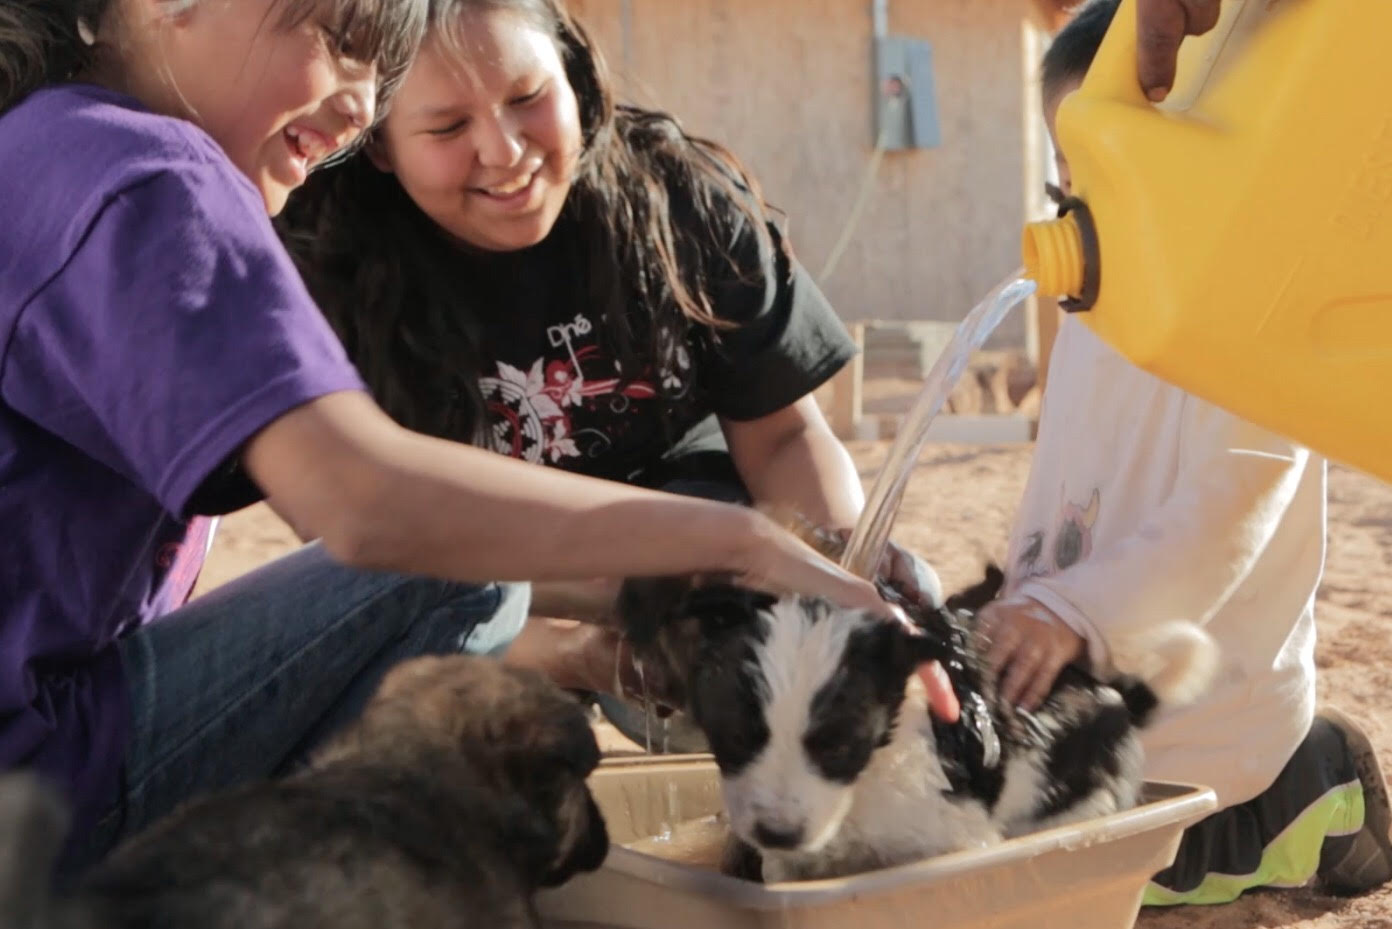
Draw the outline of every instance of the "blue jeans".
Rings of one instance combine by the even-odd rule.
[[[76,837],[65,853],[61,871],[70,875],[193,796],[290,770],[331,732],[356,717],[390,666],[415,655],[450,653],[500,655],[525,624],[530,598],[528,585],[470,585],[350,569],[331,560],[318,545],[310,545],[217,589],[119,642],[132,708],[132,732],[118,794],[90,837]]]

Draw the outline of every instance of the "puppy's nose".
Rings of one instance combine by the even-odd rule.
[[[773,849],[795,849],[801,844],[803,837],[803,831],[802,827],[775,826],[761,821],[756,823],[754,831],[756,840],[763,847]]]

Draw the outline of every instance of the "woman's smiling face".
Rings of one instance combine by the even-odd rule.
[[[395,173],[404,190],[433,221],[463,243],[490,251],[513,251],[537,244],[548,235],[563,208],[583,144],[577,103],[553,36],[523,15],[505,10],[462,13],[457,32],[466,51],[462,55],[438,34],[429,36],[396,96],[371,153],[378,167]]]

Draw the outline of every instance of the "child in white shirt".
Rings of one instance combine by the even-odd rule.
[[[1391,817],[1384,780],[1365,735],[1332,708],[1315,715],[1314,600],[1324,561],[1326,464],[1321,458],[1156,378],[1127,362],[1076,319],[1066,318],[1055,341],[1032,469],[1012,534],[1005,597],[983,612],[1004,696],[1029,709],[1039,703],[1062,667],[1075,660],[1100,670],[1110,666],[1109,646],[1174,618],[1200,622],[1221,647],[1221,666],[1213,686],[1195,702],[1163,712],[1144,733],[1148,778],[1207,784],[1219,795],[1220,811],[1187,831],[1174,865],[1156,877],[1145,897],[1147,904],[1223,903],[1256,886],[1300,886],[1315,877],[1327,891],[1362,892],[1392,879]],[[1117,0],[1095,0],[1061,31],[1043,61],[1043,103],[1051,135],[1059,102],[1080,84],[1117,6]],[[1060,186],[1069,189],[1068,166],[1059,153]]]

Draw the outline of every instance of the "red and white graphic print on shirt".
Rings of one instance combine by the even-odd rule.
[[[498,360],[496,376],[480,378],[481,391],[490,417],[490,437],[494,451],[531,462],[555,464],[583,456],[595,456],[613,447],[627,415],[641,415],[659,394],[650,378],[623,382],[617,362],[607,357],[595,341],[593,323],[578,312],[572,321],[546,327],[548,341],[556,357],[545,354],[535,359],[526,370]],[[681,397],[687,388],[690,357],[683,347],[677,354],[678,371],[663,376],[663,387],[668,398]]]

